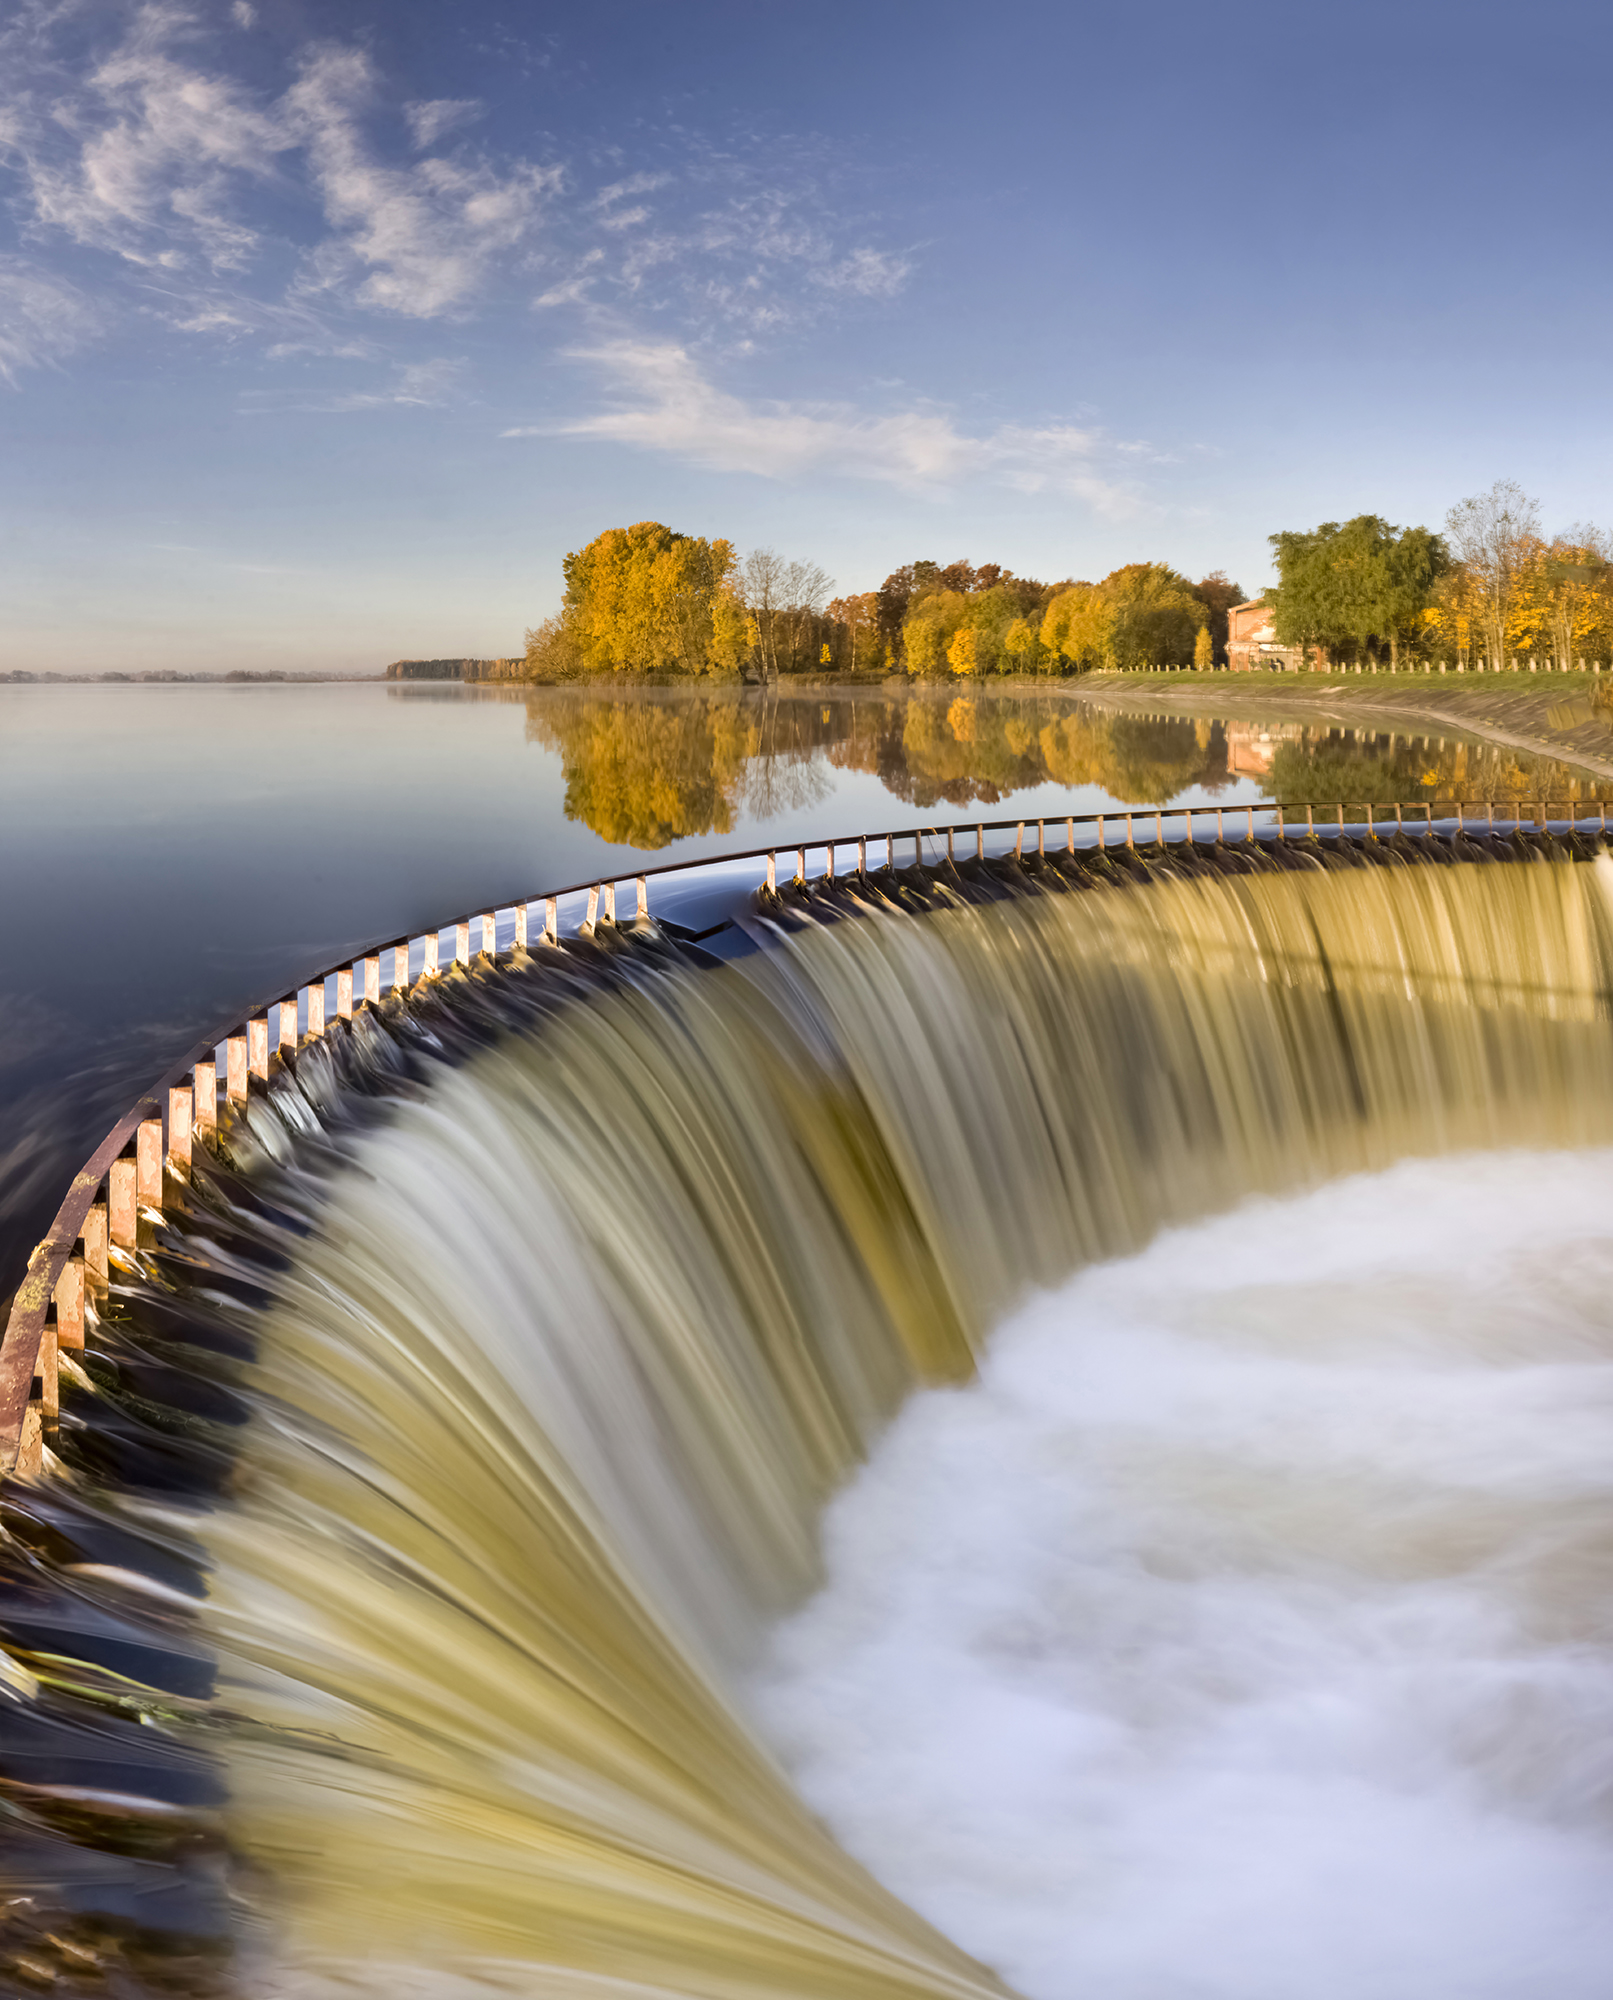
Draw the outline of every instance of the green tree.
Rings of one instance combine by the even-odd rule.
[[[1398,665],[1399,646],[1418,623],[1441,576],[1450,568],[1450,556],[1441,537],[1424,527],[1397,529],[1378,516],[1367,514],[1341,524],[1328,522],[1309,532],[1287,531],[1271,536],[1280,578],[1271,596],[1275,634],[1282,645],[1319,646],[1337,658],[1369,658],[1386,647],[1392,667]]]
[[[1100,586],[1113,610],[1114,624],[1110,644],[1112,664],[1124,670],[1146,665],[1186,665],[1192,661],[1198,631],[1208,620],[1208,612],[1187,579],[1163,563],[1136,563],[1112,572]]]

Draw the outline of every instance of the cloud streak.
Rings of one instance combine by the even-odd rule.
[[[1056,491],[1078,496],[1105,514],[1129,514],[1140,504],[1133,492],[1104,469],[1116,449],[1099,432],[1070,426],[1003,426],[983,435],[966,434],[945,411],[921,408],[871,416],[846,405],[748,401],[714,386],[682,345],[621,339],[568,353],[606,376],[616,406],[557,425],[515,427],[502,434],[511,438],[540,435],[590,439],[673,455],[704,468],[788,480],[815,473],[878,482],[920,494],[938,494],[981,479],[1027,492]]]
[[[74,288],[18,258],[0,256],[0,379],[15,389],[22,371],[55,364],[93,339],[99,330],[100,316],[90,302]]]

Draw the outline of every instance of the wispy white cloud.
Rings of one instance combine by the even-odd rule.
[[[91,71],[80,91],[54,99],[44,116],[30,100],[12,101],[2,137],[27,182],[35,225],[143,265],[175,268],[197,253],[215,270],[241,268],[255,248],[258,235],[232,208],[233,182],[266,180],[293,139],[273,111],[265,111],[228,77],[204,74],[172,52],[190,31],[190,18],[175,6],[155,4],[141,7],[121,48]]]
[[[494,260],[514,250],[536,230],[544,197],[560,186],[561,172],[520,163],[502,177],[485,164],[430,157],[406,169],[383,164],[366,143],[360,119],[376,92],[369,58],[358,50],[326,48],[312,56],[285,101],[306,145],[314,177],[334,232],[311,260],[310,279],[318,289],[351,283],[360,303],[412,317],[435,317],[465,306],[480,292]]]
[[[484,108],[478,99],[445,99],[405,103],[403,112],[416,148],[423,150],[435,144],[443,137],[482,116]]]
[[[1006,426],[978,435],[961,431],[949,413],[927,407],[873,415],[845,405],[772,401],[753,403],[714,386],[685,347],[620,339],[570,353],[605,376],[615,406],[559,425],[512,427],[504,436],[554,435],[601,440],[671,454],[710,469],[788,479],[814,472],[884,483],[921,493],[938,493],[981,478],[1029,492],[1049,490],[1075,494],[1105,513],[1129,513],[1139,504],[1134,494],[1106,470],[1113,449],[1099,432],[1068,425]]]
[[[239,406],[245,415],[269,415],[287,413],[348,414],[392,408],[440,408],[460,399],[467,365],[463,359],[440,357],[418,362],[393,365],[377,387],[346,392],[310,394],[300,390],[247,392]]]
[[[597,210],[609,210],[616,202],[639,195],[657,191],[672,183],[673,177],[669,172],[640,172],[608,185],[598,191],[591,205]]]
[[[94,306],[77,289],[16,257],[0,257],[0,379],[14,388],[22,370],[53,365],[88,343],[99,330],[100,317]]]
[[[121,45],[74,83],[51,70],[44,86],[13,85],[0,112],[0,150],[20,173],[35,236],[61,235],[156,273],[243,272],[272,238],[249,196],[293,192],[305,172],[327,220],[324,236],[307,246],[303,285],[391,314],[429,318],[465,309],[483,293],[498,261],[531,239],[561,174],[520,160],[501,168],[462,154],[388,164],[370,142],[366,120],[384,105],[374,64],[361,49],[318,46],[305,53],[297,79],[280,98],[264,99],[204,60],[209,43],[202,24],[174,0],[152,0],[136,10]],[[475,100],[412,102],[401,107],[419,152],[479,115]],[[197,311],[180,322],[195,327],[204,321]]]

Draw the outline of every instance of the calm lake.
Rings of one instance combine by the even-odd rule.
[[[612,870],[628,877],[645,854],[668,861],[859,830],[1091,812],[1126,804],[1510,796],[1571,783],[1556,767],[1460,741],[1104,710],[1072,691],[844,690],[502,690],[438,684],[0,685],[0,916],[7,947],[0,973],[0,1301],[11,1291],[73,1174],[113,1121],[199,1038],[362,945]]]

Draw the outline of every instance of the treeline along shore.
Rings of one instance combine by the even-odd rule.
[[[1450,508],[1442,530],[1397,526],[1375,513],[1270,535],[1279,580],[1254,599],[1220,569],[1195,580],[1162,559],[1130,561],[1093,582],[1072,576],[1053,582],[1020,575],[1003,563],[912,561],[891,572],[877,588],[833,597],[834,581],[819,565],[759,548],[742,559],[731,540],[686,534],[652,521],[607,530],[564,558],[561,609],[527,632],[523,655],[493,660],[404,660],[387,667],[388,679],[556,682],[599,678],[776,680],[786,676],[939,679],[1262,668],[1313,673],[1599,671],[1613,658],[1613,535],[1584,522],[1547,536],[1536,502],[1506,480]]]

